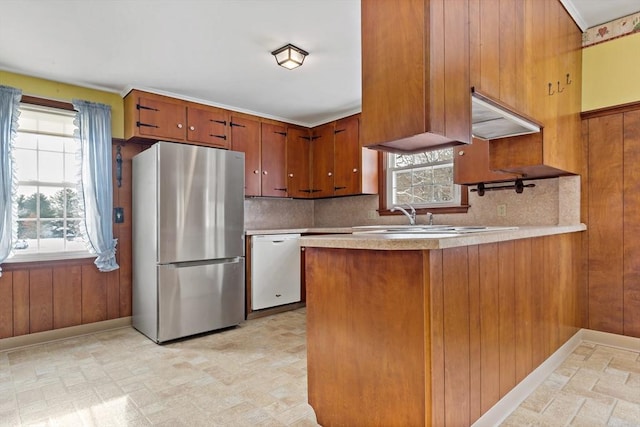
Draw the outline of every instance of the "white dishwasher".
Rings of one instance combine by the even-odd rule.
[[[251,242],[251,291],[252,309],[257,310],[301,301],[301,290],[300,251],[299,242],[300,234],[277,234],[273,235],[253,235]]]

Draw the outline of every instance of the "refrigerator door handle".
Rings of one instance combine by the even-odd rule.
[[[172,268],[179,268],[199,266],[217,264],[230,264],[239,263],[242,257],[234,257],[230,258],[225,258],[206,260],[192,261],[169,263],[160,263],[157,265]]]

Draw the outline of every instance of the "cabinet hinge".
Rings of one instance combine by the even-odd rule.
[[[143,123],[139,121],[137,121],[136,124],[137,127],[144,127],[159,128],[159,126],[151,124]]]
[[[141,109],[153,111],[159,111],[159,109],[151,107],[144,106],[139,104],[136,104],[136,109],[141,110]]]

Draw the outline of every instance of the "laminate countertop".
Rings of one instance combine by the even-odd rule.
[[[353,229],[352,227],[318,227],[316,228],[310,227],[308,228],[299,228],[277,229],[260,229],[246,230],[245,233],[247,236],[256,235],[285,234],[348,234],[352,233]]]
[[[434,233],[424,234],[412,232],[404,232],[400,231],[388,233],[372,232],[348,234],[326,234],[315,236],[305,235],[300,238],[300,247],[344,248],[349,249],[387,250],[422,250],[439,249],[529,238],[551,235],[586,231],[586,224],[574,224],[572,225],[542,226],[522,226],[515,228],[493,230],[459,234],[445,233]]]

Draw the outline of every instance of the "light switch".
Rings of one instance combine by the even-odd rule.
[[[121,207],[118,207],[114,208],[114,222],[117,223],[123,223],[124,221],[124,209]]]

